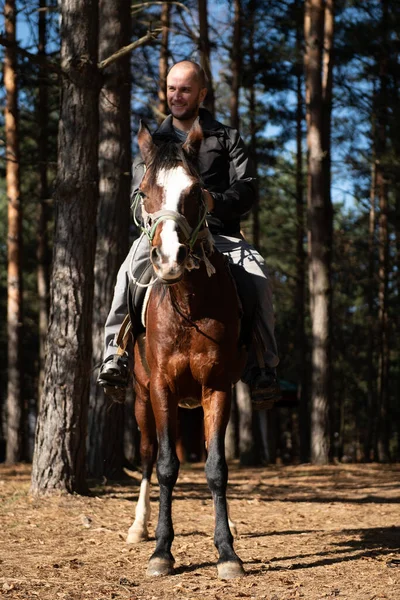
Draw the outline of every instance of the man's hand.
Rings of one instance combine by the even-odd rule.
[[[208,210],[208,212],[212,212],[212,211],[214,208],[214,200],[209,191],[205,189],[203,189],[203,193],[205,202]]]

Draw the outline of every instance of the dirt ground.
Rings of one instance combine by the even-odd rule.
[[[125,537],[133,518],[140,473],[130,473],[131,479],[118,485],[92,486],[92,497],[63,496],[34,499],[29,495],[30,475],[29,467],[23,466],[13,469],[0,466],[0,598],[6,600],[107,600],[210,599],[221,600],[239,598],[275,600],[318,600],[328,598],[355,600],[400,600],[400,466],[350,465],[321,468],[307,466],[242,469],[235,465],[230,467],[229,492],[231,517],[237,524],[236,551],[243,561],[247,575],[243,579],[226,582],[216,579],[216,553],[213,543],[213,511],[202,465],[182,468],[176,488],[173,508],[175,535],[173,547],[176,571],[172,577],[149,579],[145,574],[148,559],[154,548],[154,531],[157,512],[157,485],[152,486],[152,515],[149,541],[135,546],[126,546]]]

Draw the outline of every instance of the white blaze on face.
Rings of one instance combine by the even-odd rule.
[[[179,200],[183,191],[192,185],[192,180],[181,165],[168,171],[161,169],[157,178],[157,184],[163,189],[164,199],[162,208],[178,212],[178,208]],[[163,224],[163,228],[161,232],[162,248],[162,253],[167,259],[169,263],[175,263],[178,250],[180,245],[176,228],[176,223],[172,220],[166,220]]]

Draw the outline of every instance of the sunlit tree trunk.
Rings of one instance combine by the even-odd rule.
[[[203,104],[214,116],[215,110],[215,99],[213,85],[211,66],[210,51],[210,45],[208,27],[208,11],[207,0],[198,0],[199,24],[199,33],[200,63],[204,70],[207,78],[207,88],[208,90],[206,98]]]
[[[16,11],[15,0],[6,0],[4,5],[5,23],[5,31],[7,39],[11,44],[5,49],[4,68],[4,80],[6,95],[5,120],[6,155],[6,179],[8,206],[8,239],[7,243],[8,257],[8,306],[7,319],[8,353],[7,421],[7,441],[6,460],[7,464],[13,464],[22,459],[22,391],[21,350],[22,308],[22,278],[21,269],[22,247],[22,210],[20,198],[20,166],[18,120],[18,94],[16,69],[17,65],[15,48],[16,34]]]
[[[383,462],[389,461],[388,387],[389,367],[390,352],[389,345],[388,300],[389,265],[388,200],[388,176],[385,171],[385,154],[387,150],[388,104],[388,35],[389,27],[388,0],[382,0],[382,38],[380,46],[379,68],[380,90],[378,95],[377,116],[377,190],[379,201],[379,310],[378,318],[379,326],[378,407],[378,434],[377,438],[378,452],[378,459]]]
[[[117,273],[128,251],[130,217],[129,213],[130,163],[130,59],[128,54],[106,69],[99,98],[99,203],[97,217],[97,244],[96,249],[93,324],[93,371],[91,381],[89,412],[88,458],[89,469],[92,475],[112,478],[121,477],[123,466],[123,440],[124,406],[107,402],[102,388],[96,385],[99,366],[102,362],[104,343],[104,325],[111,305]],[[99,35],[99,61],[104,60],[130,41],[130,6],[125,0],[100,0]]]
[[[49,203],[48,166],[48,122],[49,118],[48,105],[48,74],[42,62],[39,68],[39,88],[38,93],[37,116],[39,129],[38,152],[40,190],[39,188],[40,197],[37,214],[37,280],[39,307],[39,375],[38,396],[40,399],[44,378],[45,344],[48,326],[49,290],[49,277],[50,255],[47,230],[48,226]],[[39,35],[38,55],[44,60],[46,54],[46,26],[47,14],[46,10],[47,0],[39,0],[39,13],[38,17]]]
[[[169,2],[164,2],[162,6],[161,17],[162,32],[159,65],[159,81],[158,100],[157,117],[159,122],[162,122],[168,114],[167,95],[166,90],[166,83],[168,71],[169,45],[170,15],[171,6]]]
[[[331,297],[330,266],[332,231],[332,212],[330,198],[327,194],[327,168],[324,164],[328,156],[330,144],[327,138],[328,125],[324,123],[325,113],[330,119],[330,108],[327,104],[331,93],[327,87],[331,81],[328,68],[331,63],[331,56],[333,29],[333,2],[326,2],[326,9],[324,0],[305,0],[305,39],[306,47],[305,64],[306,70],[307,106],[308,186],[309,254],[310,297],[312,328],[312,381],[311,404],[311,458],[315,464],[326,464],[329,458],[330,363],[330,307]]]
[[[61,5],[61,67],[63,71],[61,108],[58,137],[58,173],[56,187],[56,213],[49,325],[45,369],[45,377],[38,422],[32,474],[32,492],[43,493],[59,490],[81,493],[86,491],[86,450],[87,416],[91,363],[91,325],[92,321],[96,218],[98,191],[98,93],[99,89],[97,63],[98,21],[98,0],[64,0]]]

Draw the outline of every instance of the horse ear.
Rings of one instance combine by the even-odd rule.
[[[155,147],[151,134],[146,124],[140,119],[140,125],[138,133],[138,142],[139,148],[145,164],[148,164],[152,159]]]
[[[197,117],[189,131],[186,140],[182,146],[182,148],[192,159],[197,157],[199,153],[201,143],[203,139],[203,132],[201,126],[199,122],[199,118]]]

